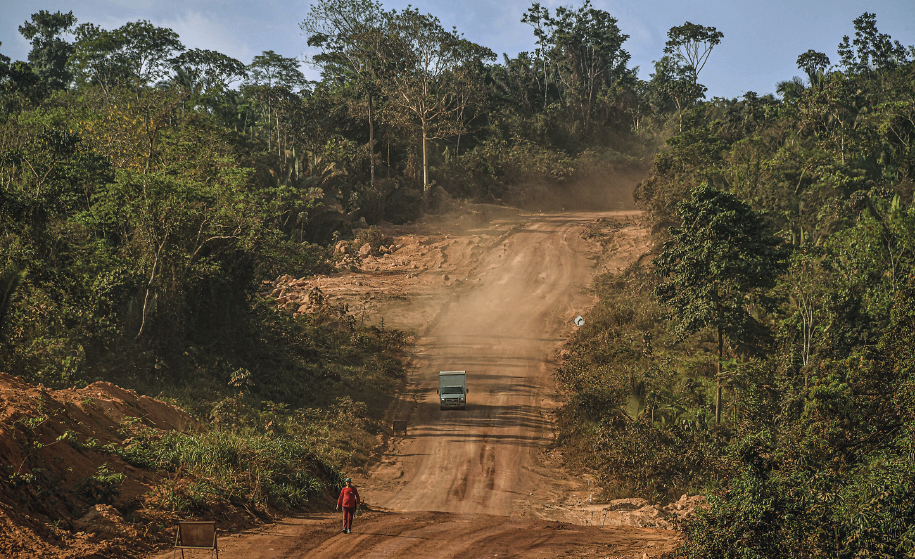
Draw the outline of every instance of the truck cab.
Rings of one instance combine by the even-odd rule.
[[[457,408],[462,409],[466,409],[467,392],[466,381],[466,371],[441,371],[439,374],[439,388],[437,392],[439,395],[441,410]]]

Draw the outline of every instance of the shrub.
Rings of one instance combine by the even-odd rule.
[[[99,466],[95,474],[86,478],[77,485],[76,492],[86,499],[92,504],[111,504],[120,494],[120,486],[126,478],[125,474],[118,472],[111,471],[106,463]]]
[[[198,434],[185,434],[174,432],[162,434],[152,430],[145,430],[118,454],[132,465],[156,471],[185,474],[192,480],[178,484],[173,480],[166,480],[153,495],[158,495],[158,506],[171,509],[198,508],[215,500],[259,505],[266,504],[282,509],[287,509],[305,504],[310,498],[323,493],[329,484],[336,483],[341,474],[318,457],[299,440],[286,436],[274,436],[216,430]]]

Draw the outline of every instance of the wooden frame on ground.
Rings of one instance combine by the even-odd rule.
[[[218,553],[215,521],[179,521],[178,526],[173,553],[173,558],[179,548],[181,551],[181,555],[184,559],[184,549],[209,550],[211,558],[214,551],[216,559],[218,559]]]

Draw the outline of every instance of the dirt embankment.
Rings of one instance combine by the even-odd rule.
[[[156,531],[157,521],[170,523],[170,515],[146,509],[144,505],[162,478],[159,474],[131,466],[112,453],[112,449],[130,446],[132,432],[141,429],[189,431],[200,428],[197,422],[185,412],[168,404],[107,383],[97,382],[83,389],[51,390],[30,385],[16,378],[0,372],[0,467],[4,483],[0,484],[0,557],[48,557],[129,556],[150,548],[167,536]],[[111,504],[92,504],[100,500]]]

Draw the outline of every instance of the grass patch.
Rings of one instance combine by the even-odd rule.
[[[117,453],[126,461],[137,467],[171,474],[147,496],[147,506],[171,511],[198,512],[225,503],[247,506],[267,505],[284,510],[304,505],[312,498],[322,494],[331,486],[339,485],[342,479],[340,472],[318,457],[308,445],[291,436],[272,436],[216,430],[198,434],[161,433],[146,428]]]

